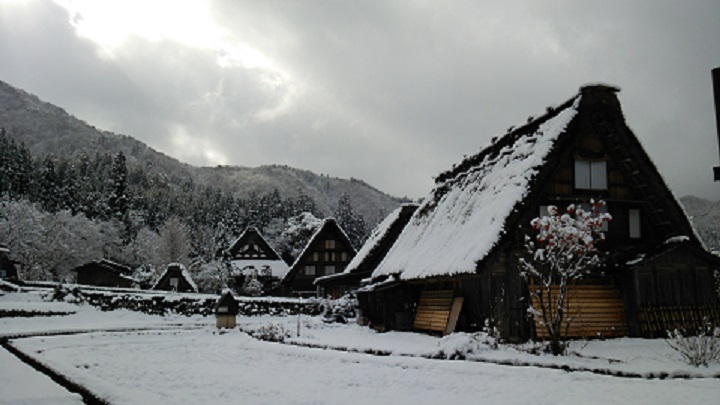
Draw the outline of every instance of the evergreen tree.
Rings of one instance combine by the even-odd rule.
[[[108,217],[121,220],[127,215],[129,209],[127,192],[128,190],[128,173],[125,155],[120,151],[114,158],[109,175],[110,187],[110,193],[107,206],[108,210]]]
[[[335,218],[342,229],[345,231],[349,238],[355,249],[359,249],[368,237],[368,228],[363,217],[355,212],[353,208],[349,197],[347,194],[343,194],[339,200],[337,208],[334,214]]]

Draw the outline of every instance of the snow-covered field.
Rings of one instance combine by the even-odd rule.
[[[720,373],[720,366],[697,368],[685,365],[663,340],[622,339],[577,344],[571,349],[581,355],[561,357],[531,355],[508,346],[490,350],[485,340],[462,334],[441,338],[419,334],[398,332],[379,334],[356,325],[326,325],[316,318],[238,317],[241,330],[252,331],[270,324],[283,328],[290,335],[285,344],[259,341],[238,329],[220,333],[212,326],[213,318],[155,317],[121,311],[103,313],[82,305],[42,303],[38,295],[10,293],[0,297],[0,308],[47,306],[58,312],[74,310],[76,314],[60,317],[0,318],[0,334],[9,335],[43,331],[116,329],[76,334],[15,339],[13,345],[113,404],[144,404],[165,403],[180,404],[291,403],[310,404],[359,403],[428,404],[432,403],[633,404],[717,403],[720,393],[720,379],[710,377]],[[52,383],[38,384],[31,393],[22,393],[16,376],[23,372],[23,382],[44,376],[22,368],[22,362],[6,360],[10,356],[0,349],[0,403],[78,403],[77,397],[67,393],[64,397],[53,390]],[[586,371],[570,372],[539,365],[651,375],[690,375],[694,378],[628,378],[597,374]],[[464,352],[469,360],[442,360],[427,358]],[[526,364],[522,366],[499,365],[492,362]],[[123,327],[148,330],[118,331]],[[379,352],[387,355],[371,355],[364,352]],[[299,323],[301,336],[296,336]]]

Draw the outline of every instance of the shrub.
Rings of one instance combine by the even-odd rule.
[[[348,294],[334,300],[322,300],[321,305],[323,309],[323,318],[325,322],[330,322],[347,323],[347,319],[353,319],[356,315],[356,309],[358,306],[357,298],[352,294]]]
[[[675,329],[674,331],[668,331],[668,339],[665,339],[669,346],[681,355],[684,361],[696,367],[703,366],[707,366],[711,363],[720,362],[720,328],[715,328],[711,324],[707,323],[705,328],[701,328],[696,336],[687,336],[684,330]]]
[[[250,333],[252,336],[260,340],[275,342],[284,342],[287,338],[291,337],[291,333],[280,324],[267,323],[269,324],[262,326],[256,330]]]

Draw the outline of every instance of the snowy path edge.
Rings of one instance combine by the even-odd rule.
[[[19,339],[47,336],[63,336],[88,333],[109,332],[125,332],[151,330],[196,329],[196,326],[187,327],[179,324],[177,325],[170,325],[146,327],[126,328],[108,328],[88,330],[89,329],[68,330],[34,333],[29,333],[0,336],[0,347],[1,347],[38,372],[47,376],[56,383],[70,392],[75,393],[81,396],[85,404],[92,405],[112,405],[112,404],[83,386],[73,381],[29,354],[26,353],[14,346],[11,341]]]
[[[708,376],[709,375],[681,373],[654,372],[642,373],[631,372],[599,368],[571,367],[570,365],[552,364],[537,362],[499,360],[480,357],[464,357],[448,358],[439,353],[431,355],[400,353],[395,353],[389,350],[367,349],[360,349],[347,347],[322,344],[316,344],[305,342],[282,341],[274,343],[314,349],[331,350],[352,353],[358,353],[384,357],[390,356],[424,358],[432,360],[455,361],[468,361],[514,367],[531,367],[549,369],[562,370],[568,372],[585,372],[600,375],[615,377],[652,380],[657,379],[661,380],[670,379],[720,379],[720,373]],[[251,333],[241,330],[252,338],[263,342]]]

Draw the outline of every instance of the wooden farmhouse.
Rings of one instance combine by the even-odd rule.
[[[116,287],[129,288],[134,285],[134,281],[131,276],[132,270],[128,267],[106,259],[102,259],[87,263],[72,270],[76,275],[76,281],[78,284],[109,287]]]
[[[319,277],[315,281],[318,291],[318,295],[324,297],[338,298],[348,292],[357,290],[361,286],[361,281],[370,277],[373,271],[383,259],[417,208],[416,204],[405,204],[394,211],[375,228],[366,242],[350,262],[343,272]]]
[[[304,250],[297,258],[281,281],[281,287],[287,294],[297,296],[317,296],[317,291],[314,282],[316,278],[343,272],[356,253],[347,235],[333,218],[325,219],[323,223],[310,239]]]
[[[170,291],[175,292],[198,292],[198,288],[185,267],[182,264],[174,263],[168,265],[166,269],[155,284],[151,289],[154,290]]]
[[[0,280],[17,281],[18,279],[18,274],[16,266],[17,262],[9,258],[10,252],[9,248],[4,245],[0,245]]]
[[[478,331],[489,320],[506,339],[519,341],[542,336],[542,330],[529,315],[528,286],[520,275],[519,258],[524,252],[525,235],[532,235],[531,220],[547,213],[547,207],[554,204],[562,213],[569,204],[587,204],[591,199],[604,200],[613,219],[605,230],[606,240],[597,245],[603,250],[603,265],[572,287],[570,294],[575,305],[569,337],[623,336],[664,336],[666,330],[679,326],[696,327],[706,315],[718,323],[718,301],[712,274],[720,265],[720,260],[706,251],[685,213],[634,134],[626,124],[614,87],[596,85],[583,87],[575,97],[518,127],[437,177],[435,187],[419,207],[380,264],[373,271],[371,284],[360,290],[359,303],[364,316],[378,329],[397,329],[413,318],[413,329],[446,333],[453,330]]]
[[[279,280],[283,278],[288,271],[288,265],[270,245],[255,227],[250,227],[239,237],[225,253],[226,260],[229,265],[231,279],[239,280],[243,280],[248,277],[256,277],[263,285],[263,291],[270,291]]]

